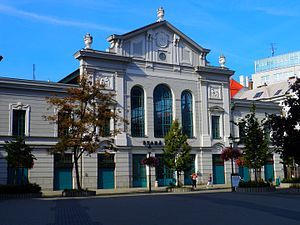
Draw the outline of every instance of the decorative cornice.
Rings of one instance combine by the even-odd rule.
[[[131,57],[123,56],[112,53],[100,51],[87,49],[83,49],[78,51],[74,54],[74,58],[79,59],[83,58],[83,57],[100,59],[104,59],[109,60],[122,62],[126,63],[130,63],[132,60],[132,58]]]
[[[230,69],[224,67],[224,68],[209,66],[197,66],[195,69],[196,72],[201,73],[211,73],[224,75],[231,76],[236,72],[232,70],[228,70]]]
[[[0,88],[11,89],[21,89],[22,91],[27,90],[43,91],[47,92],[66,93],[66,89],[70,87],[75,87],[74,85],[51,82],[41,81],[28,80],[12,78],[8,78],[0,77]]]
[[[232,99],[231,102],[231,106],[233,111],[236,107],[245,107],[249,108],[254,103],[257,109],[270,109],[279,110],[279,112],[282,108],[278,103],[272,102],[268,102],[256,100],[257,101],[252,100],[240,99]]]

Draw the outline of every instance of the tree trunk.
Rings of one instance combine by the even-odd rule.
[[[255,182],[257,182],[257,168],[254,168]]]
[[[77,149],[78,151],[77,147],[74,147],[74,159],[75,173],[76,177],[77,189],[80,190],[82,189],[81,186],[79,174],[78,161],[78,156]]]
[[[17,168],[14,168],[13,171],[14,176],[13,177],[13,184],[18,184],[17,170]]]
[[[21,185],[24,185],[25,182],[23,181],[25,180],[24,177],[24,167],[22,167],[21,170]]]
[[[178,170],[177,172],[177,187],[180,187],[180,180],[179,177],[180,179],[180,174]]]

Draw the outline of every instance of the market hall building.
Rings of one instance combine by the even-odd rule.
[[[79,60],[79,69],[75,71],[57,83],[53,83],[0,78],[0,99],[1,121],[0,136],[0,183],[6,183],[9,179],[8,167],[4,156],[3,145],[5,140],[10,140],[12,135],[20,129],[26,135],[26,142],[34,147],[33,153],[37,159],[33,168],[26,172],[30,182],[36,182],[44,189],[50,189],[59,190],[67,188],[75,188],[75,178],[71,154],[66,154],[64,160],[58,155],[49,155],[48,150],[57,142],[57,126],[42,119],[42,115],[56,113],[48,108],[45,98],[55,90],[63,95],[67,87],[76,85],[77,78],[85,74],[92,80],[98,79],[105,84],[107,89],[115,93],[116,107],[122,117],[128,120],[129,125],[110,123],[111,129],[120,128],[123,132],[109,139],[103,138],[103,143],[97,152],[90,155],[84,155],[80,161],[80,174],[83,188],[95,189],[100,188],[114,188],[147,187],[149,171],[146,166],[141,164],[141,160],[150,154],[161,159],[164,145],[164,137],[167,133],[174,119],[178,119],[185,133],[192,148],[193,165],[191,171],[184,171],[181,182],[187,185],[191,184],[190,174],[195,170],[199,175],[198,183],[205,183],[209,174],[213,174],[213,184],[230,184],[231,167],[230,162],[224,162],[220,157],[221,150],[229,145],[230,129],[230,105],[229,80],[235,72],[225,67],[225,56],[220,56],[218,66],[213,66],[208,63],[207,58],[210,50],[199,45],[164,19],[164,10],[159,8],[157,22],[148,25],[122,35],[111,35],[107,39],[110,45],[106,51],[100,51],[92,48],[92,37],[88,34],[84,37],[85,47],[74,54],[75,59]],[[166,186],[175,181],[175,174],[166,168],[160,159],[159,167],[151,169],[152,185]],[[273,165],[273,172],[277,176],[281,176],[281,168]],[[110,157],[104,157],[104,151],[109,151]],[[113,149],[108,149],[109,145],[114,145]],[[5,81],[12,85],[4,85]]]

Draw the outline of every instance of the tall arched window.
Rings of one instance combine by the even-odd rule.
[[[154,90],[154,98],[153,96],[154,102],[154,136],[159,138],[163,138],[167,133],[170,129],[172,122],[172,97],[170,89],[167,86],[163,85],[158,85]]]
[[[144,93],[143,89],[137,86],[136,86],[132,88],[131,93],[131,135],[134,137],[144,137],[145,133],[145,127],[144,108]]]
[[[181,105],[182,123],[182,129],[183,133],[187,135],[190,138],[194,137],[193,136],[193,119],[192,108],[193,110],[192,103],[192,96],[190,92],[188,91],[183,91],[181,95]]]

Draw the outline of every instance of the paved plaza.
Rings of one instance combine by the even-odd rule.
[[[195,193],[173,194],[140,194],[104,197],[99,196],[91,198],[68,198],[16,199],[0,200],[0,224],[3,225],[201,225],[213,225],[217,224],[228,225],[299,225],[300,223],[300,210],[299,206],[300,200],[300,195],[273,193],[241,193],[219,192],[193,192]]]

